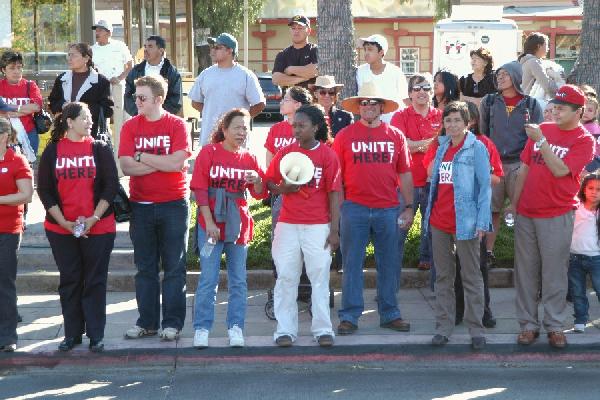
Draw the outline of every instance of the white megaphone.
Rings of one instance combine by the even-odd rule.
[[[280,162],[280,172],[283,178],[288,184],[299,185],[303,185],[311,181],[314,175],[315,168],[313,163],[309,157],[299,152],[290,152],[283,157]],[[307,193],[300,193],[305,197],[307,197]]]

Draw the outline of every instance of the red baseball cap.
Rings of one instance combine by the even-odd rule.
[[[571,104],[583,107],[585,104],[586,98],[583,92],[579,87],[572,85],[562,85],[556,93],[555,98],[549,102],[551,103],[558,104]]]

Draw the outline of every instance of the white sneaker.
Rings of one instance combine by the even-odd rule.
[[[244,343],[244,338],[242,330],[238,325],[234,325],[233,327],[228,330],[229,342],[230,347],[244,347],[245,341]]]
[[[208,343],[209,331],[205,329],[197,329],[199,330],[195,330],[195,332],[193,342],[193,347],[199,349],[203,349],[208,347]]]
[[[153,330],[149,330],[136,325],[126,331],[125,335],[124,335],[126,339],[135,339],[156,335],[157,331]]]
[[[178,339],[179,337],[179,332],[177,329],[170,327],[163,329],[160,334],[160,338],[165,341],[174,341]]]
[[[573,330],[574,332],[579,333],[584,333],[586,324],[575,324]]]

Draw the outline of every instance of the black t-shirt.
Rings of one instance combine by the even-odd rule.
[[[291,46],[283,50],[277,54],[272,72],[278,72],[283,73],[288,66],[304,66],[312,63],[317,64],[317,44],[309,43],[301,49],[297,49]],[[316,78],[311,78],[311,79],[300,83],[298,86],[306,87],[310,84],[315,82]]]
[[[469,74],[465,77],[461,77],[459,81],[459,85],[461,93],[465,96],[479,98],[483,98],[486,94],[497,93],[497,87],[495,79],[495,75],[493,72],[484,76],[484,78],[476,84],[472,77],[472,74]]]

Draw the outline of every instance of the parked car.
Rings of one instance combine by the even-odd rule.
[[[282,115],[280,113],[280,102],[282,98],[282,92],[279,86],[275,85],[272,80],[272,74],[268,73],[263,73],[261,74],[257,74],[259,81],[261,87],[266,100],[266,105],[265,107],[259,116],[266,118],[273,118],[282,119]]]

